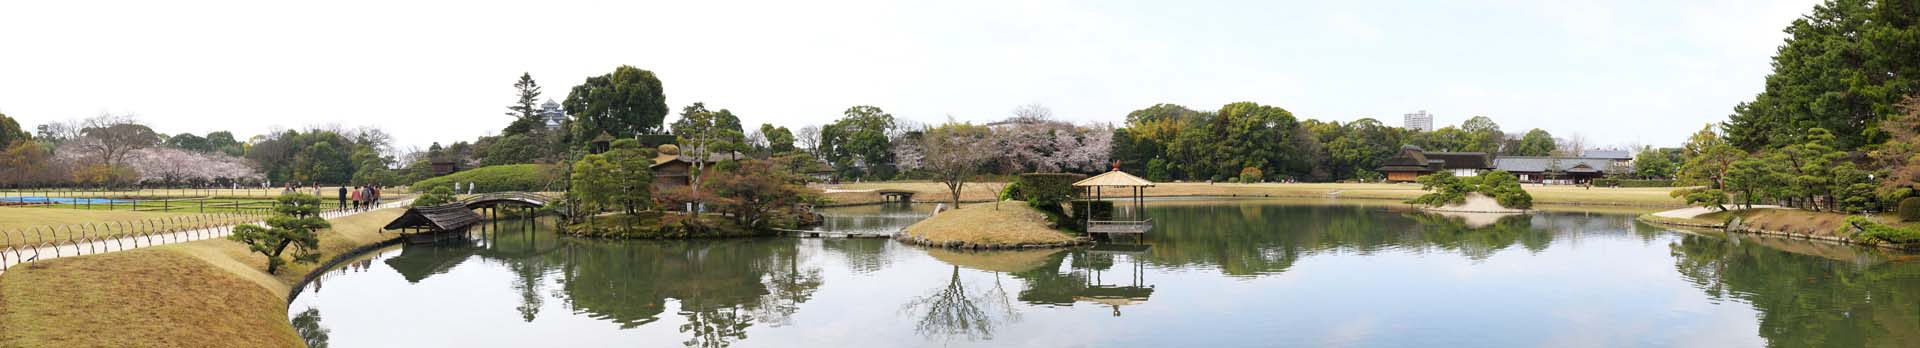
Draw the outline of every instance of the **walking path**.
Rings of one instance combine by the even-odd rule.
[[[1690,219],[1709,213],[1717,212],[1720,210],[1709,207],[1689,207],[1658,212],[1653,214],[1654,216],[1667,218]],[[1773,205],[1753,205],[1752,209],[1766,209],[1779,208],[1779,206]],[[1737,211],[1742,209],[1733,209]]]
[[[218,238],[223,238],[231,234],[236,224],[199,229],[173,232],[123,236],[105,239],[82,241],[52,245],[11,247],[0,249],[0,273],[15,265],[55,258],[94,254],[185,242]],[[358,210],[331,210],[322,212],[321,217],[330,220],[355,215],[372,210],[407,206],[414,200],[412,198],[381,204],[372,209]],[[252,224],[264,227],[264,222],[253,222]]]

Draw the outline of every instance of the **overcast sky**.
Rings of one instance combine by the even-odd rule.
[[[1561,136],[1580,132],[1593,144],[1676,145],[1704,124],[1723,120],[1733,105],[1758,93],[1784,26],[1813,7],[1815,0],[1570,1],[929,1],[893,2],[734,1],[516,2],[476,1],[63,1],[0,1],[0,110],[26,126],[109,113],[132,113],[164,133],[230,130],[244,138],[274,127],[378,125],[395,134],[402,147],[463,140],[500,131],[518,74],[530,71],[551,99],[562,100],[570,86],[624,64],[654,71],[662,80],[671,110],[698,101],[734,111],[750,127],[765,123],[795,127],[830,122],[851,105],[875,105],[899,117],[924,122],[1000,119],[1021,104],[1042,103],[1062,118],[1080,122],[1122,122],[1126,112],[1158,103],[1174,103],[1206,111],[1237,100],[1284,107],[1301,117],[1346,121],[1370,116],[1400,126],[1402,114],[1423,109],[1436,114],[1436,124],[1456,124],[1474,115],[1490,116],[1509,132],[1539,127]]]

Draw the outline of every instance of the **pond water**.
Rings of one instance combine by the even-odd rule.
[[[307,338],[337,347],[930,346],[1378,346],[1573,347],[1670,346],[1909,346],[1920,341],[1920,263],[1908,256],[1837,245],[1737,236],[1696,235],[1640,224],[1625,214],[1549,212],[1514,218],[1466,220],[1414,213],[1398,206],[1251,201],[1160,201],[1147,204],[1157,228],[1139,244],[1074,249],[976,253],[924,249],[887,240],[766,238],[699,241],[611,241],[557,237],[548,223],[505,222],[467,243],[389,248],[342,266],[310,285],[288,308],[296,328]],[[836,218],[915,212],[869,207],[840,210]],[[884,228],[881,218],[870,218],[861,228]]]

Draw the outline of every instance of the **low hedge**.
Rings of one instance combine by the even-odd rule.
[[[1063,173],[1029,173],[1021,175],[1017,183],[1022,199],[1034,207],[1056,211],[1061,210],[1060,205],[1071,199],[1073,192],[1072,184],[1087,177],[1081,174]]]
[[[1920,197],[1909,197],[1900,201],[1897,210],[1897,215],[1904,221],[1920,221]]]
[[[482,167],[437,177],[426,179],[413,183],[411,189],[415,192],[431,192],[434,188],[445,187],[451,188],[454,183],[459,183],[462,187],[456,194],[466,194],[465,186],[469,183],[477,184],[474,193],[514,191],[543,191],[548,190],[547,184],[556,182],[559,178],[550,171],[551,165],[531,164],[513,164]]]
[[[1086,222],[1090,220],[1111,220],[1112,218],[1115,205],[1113,201],[1099,200],[1074,200],[1069,203],[1069,214],[1073,217],[1071,227],[1074,231],[1083,232],[1086,230]]]
[[[590,223],[584,221],[568,225],[564,233],[581,237],[618,239],[688,239],[750,237],[774,235],[771,230],[757,230],[743,227],[720,215],[710,214],[701,216],[696,220],[689,216],[654,212],[643,212],[637,215],[618,214],[594,217]]]
[[[1593,180],[1593,186],[1610,187],[1623,187],[1627,188],[1642,187],[1673,187],[1675,181],[1667,179],[1628,179],[1602,178]]]

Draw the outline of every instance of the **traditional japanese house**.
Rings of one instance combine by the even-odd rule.
[[[1376,170],[1386,175],[1387,182],[1412,182],[1420,176],[1443,171],[1451,172],[1456,176],[1477,176],[1482,172],[1494,168],[1492,155],[1482,152],[1427,152],[1418,146],[1408,145],[1402,147],[1397,155],[1389,159]]]

